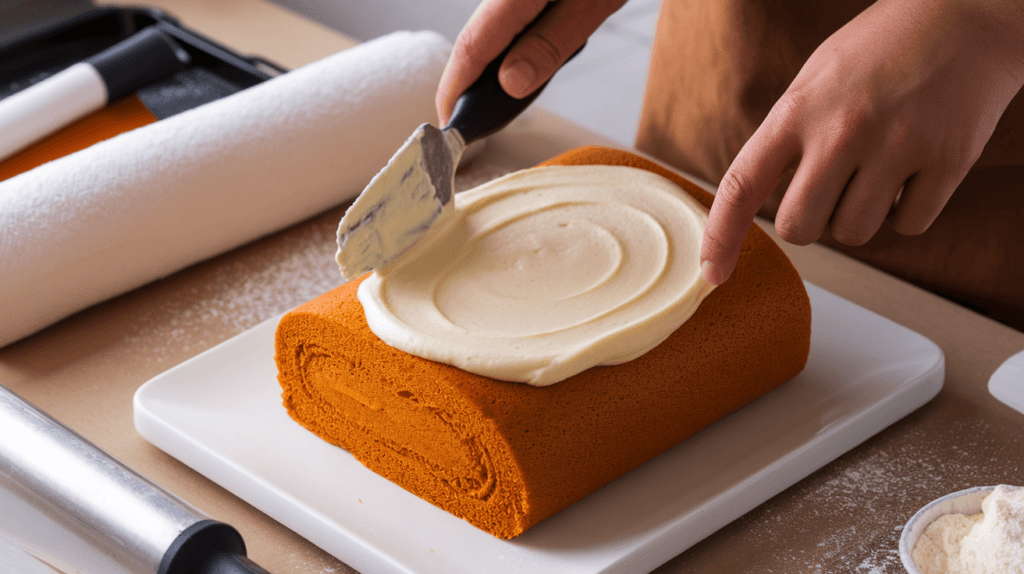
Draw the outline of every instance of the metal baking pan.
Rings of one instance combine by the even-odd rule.
[[[138,90],[137,95],[157,119],[162,119],[245,89],[286,71],[281,67],[259,57],[239,55],[187,28],[167,13],[148,7],[98,7],[40,27],[27,22],[23,26],[31,30],[25,34],[17,34],[18,30],[6,30],[3,38],[16,38],[0,45],[0,98],[13,94],[113,45],[146,26],[157,26],[174,38],[192,57],[192,64],[183,71]]]

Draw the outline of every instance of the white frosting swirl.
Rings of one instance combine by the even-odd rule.
[[[699,246],[708,215],[704,207],[671,181],[645,170],[616,166],[551,166],[520,171],[455,196],[455,216],[385,268],[374,272],[359,288],[358,295],[371,330],[386,343],[405,352],[494,378],[540,385],[555,383],[593,366],[618,364],[638,357],[659,344],[689,318],[714,286],[704,283],[699,266]]]

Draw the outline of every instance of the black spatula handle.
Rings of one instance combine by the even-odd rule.
[[[555,3],[548,3],[542,11],[519,33],[502,53],[489,63],[480,76],[463,94],[457,101],[447,128],[456,128],[467,145],[494,133],[506,126],[536,99],[547,83],[542,84],[538,89],[521,99],[514,98],[506,93],[499,83],[498,76],[499,68],[511,49],[527,31],[531,29],[552,7]],[[576,56],[583,47],[582,45],[566,62]]]

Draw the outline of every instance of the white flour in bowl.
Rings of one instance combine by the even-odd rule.
[[[923,574],[1024,574],[1024,487],[1000,485],[982,501],[982,513],[970,515],[948,514],[940,517],[928,526],[913,551],[913,560]]]

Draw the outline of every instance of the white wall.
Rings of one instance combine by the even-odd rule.
[[[477,5],[479,0],[315,0],[311,1],[295,0],[273,0],[278,4],[332,27],[356,39],[365,41],[393,31],[405,29],[414,30],[430,29],[439,32],[453,41]]]

